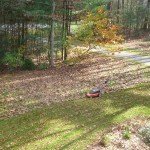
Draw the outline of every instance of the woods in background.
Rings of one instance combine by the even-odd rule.
[[[137,36],[139,35],[141,31],[146,31],[150,29],[150,0],[113,0],[111,1],[112,5],[111,10],[111,15],[113,19],[115,24],[118,24],[122,26],[123,28],[124,33],[127,37],[131,37],[132,35]]]
[[[48,63],[52,66],[54,66],[54,60],[58,59],[63,60],[67,59],[68,50],[66,45],[67,37],[74,34],[71,30],[72,23],[77,23],[77,29],[78,27],[78,22],[81,24],[83,18],[89,13],[97,13],[98,8],[103,5],[105,5],[105,10],[109,11],[109,15],[106,16],[112,20],[112,25],[119,25],[123,30],[119,33],[123,33],[126,37],[137,36],[142,32],[150,30],[150,0],[84,0],[21,0],[1,0],[0,3],[0,64],[1,68],[8,67],[12,69],[20,68],[29,69],[35,69],[35,64],[41,66],[42,68],[46,68]]]

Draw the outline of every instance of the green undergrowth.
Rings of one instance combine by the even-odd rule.
[[[52,104],[51,106],[36,110],[19,116],[4,120],[0,120],[0,149],[23,150],[21,149],[33,150],[37,149],[52,150],[58,149],[62,150],[64,149],[73,150],[77,149],[78,150],[86,149],[86,147],[93,143],[97,138],[99,138],[103,131],[116,124],[131,118],[138,116],[150,116],[150,83],[146,83],[136,87],[108,94],[104,94],[101,98],[89,99],[87,98]]]

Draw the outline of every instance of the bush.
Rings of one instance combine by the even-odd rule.
[[[25,70],[34,70],[35,69],[35,65],[32,61],[31,59],[25,59],[23,63],[22,68]]]
[[[3,62],[3,60],[5,52],[3,49],[0,49],[0,71],[1,71],[5,68],[6,68]]]
[[[18,54],[19,53],[14,52],[12,53],[8,52],[6,53],[5,54],[3,60],[2,59],[3,64],[8,65],[9,68],[11,69],[15,69],[19,67],[22,67],[23,63],[23,61]]]
[[[3,49],[0,49],[0,64],[2,64],[2,60],[4,56],[5,52]]]
[[[62,62],[66,65],[71,66],[72,66],[81,62],[82,61],[81,58],[77,57],[73,57],[69,59]]]
[[[48,69],[49,65],[47,64],[41,64],[37,67],[41,70],[45,70]]]

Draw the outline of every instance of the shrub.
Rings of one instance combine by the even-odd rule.
[[[112,23],[114,21],[110,18],[109,17],[109,12],[107,11],[105,11],[105,6],[101,6],[100,8],[99,6],[97,13],[93,13],[93,12],[87,14],[83,20],[82,27],[81,25],[79,29],[75,36],[77,40],[81,40],[87,43],[88,43],[89,49],[91,44],[98,44],[99,46],[100,42],[102,44],[114,44],[123,41],[123,37],[124,36],[120,35],[121,27]]]
[[[25,59],[23,63],[22,68],[25,70],[34,70],[35,69],[35,65],[31,59]]]
[[[41,64],[37,67],[41,70],[43,70],[48,69],[49,65],[44,63],[42,64]]]
[[[0,49],[0,64],[2,64],[2,60],[4,56],[5,52],[3,49]]]
[[[12,53],[9,52],[5,53],[3,60],[2,59],[3,64],[9,65],[7,66],[11,69],[15,69],[19,67],[22,67],[23,63],[23,61],[18,54],[19,53],[14,52]]]
[[[62,62],[65,63],[63,64],[70,66],[72,66],[81,62],[83,60],[79,57],[71,57],[66,60]]]

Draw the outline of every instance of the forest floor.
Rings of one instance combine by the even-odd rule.
[[[86,150],[149,150],[150,148],[147,142],[146,144],[142,138],[141,132],[145,127],[149,125],[150,121],[150,118],[141,118],[137,117],[139,118],[133,118],[122,123],[116,126],[111,128],[96,141]]]

